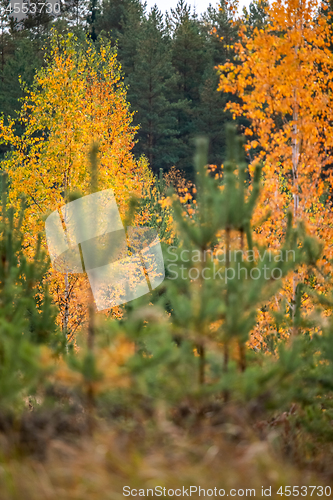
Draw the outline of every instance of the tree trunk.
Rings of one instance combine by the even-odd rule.
[[[298,120],[297,100],[296,91],[294,89],[294,100],[293,119],[294,125],[293,129],[294,134],[292,144],[292,172],[293,186],[295,190],[293,194],[293,199],[294,203],[293,210],[293,214],[294,222],[296,222],[298,217],[299,207],[298,180],[298,173],[299,151],[298,128],[297,124]],[[296,290],[298,279],[297,273],[295,271],[293,274],[293,286],[292,284],[293,291],[293,295],[292,299],[293,303],[292,314],[292,319],[294,320],[296,309]],[[297,335],[297,331],[293,327],[292,334]],[[296,57],[297,55],[297,47],[296,49]]]
[[[68,339],[68,329],[69,309],[69,287],[68,278],[68,274],[66,271],[65,278],[65,301],[64,312],[62,329],[67,341]]]

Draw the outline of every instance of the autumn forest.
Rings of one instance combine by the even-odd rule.
[[[183,0],[164,13],[156,5],[149,10],[141,0],[57,0],[47,3],[0,1],[0,500],[115,500],[126,497],[273,497],[333,497],[333,0],[255,0],[241,11],[236,0],[222,0],[199,14]]]

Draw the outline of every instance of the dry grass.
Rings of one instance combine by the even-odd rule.
[[[221,421],[209,426],[206,422],[190,429],[176,425],[166,418],[165,412],[161,408],[153,419],[120,420],[116,423],[98,419],[92,436],[85,432],[80,436],[52,437],[43,443],[48,451],[42,460],[10,446],[8,435],[1,434],[1,448],[3,452],[0,463],[0,500],[115,500],[124,498],[122,491],[125,484],[134,488],[152,488],[157,485],[172,489],[197,485],[207,489],[216,487],[228,490],[232,488],[256,488],[256,498],[261,498],[261,488],[272,486],[272,498],[282,498],[275,494],[281,485],[328,485],[333,478],[315,476],[307,470],[296,470],[289,462],[280,460],[273,450],[276,431],[272,431],[264,441],[260,441],[251,429]],[[192,498],[199,498],[198,494],[192,494]]]

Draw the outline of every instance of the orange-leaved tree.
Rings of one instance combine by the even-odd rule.
[[[44,230],[44,216],[66,204],[70,192],[90,193],[90,177],[89,152],[93,143],[98,143],[98,173],[99,189],[113,188],[121,215],[125,216],[127,205],[132,195],[140,196],[152,179],[147,162],[143,157],[136,161],[132,153],[136,129],[133,125],[115,49],[108,43],[100,42],[98,48],[90,41],[80,42],[73,34],[61,35],[54,30],[50,44],[50,50],[45,59],[45,67],[36,73],[32,89],[27,91],[18,119],[9,119],[6,126],[3,117],[0,124],[0,141],[10,145],[11,149],[1,167],[8,171],[11,185],[10,202],[16,204],[21,193],[25,194],[28,206],[24,225],[26,251],[31,253],[36,242],[37,233]],[[51,289],[61,311],[61,320],[64,331],[70,336],[86,316],[87,281],[80,275],[66,275],[50,270]],[[15,134],[15,125],[19,120],[24,128],[23,136]],[[145,223],[143,214],[137,223]]]
[[[219,90],[236,94],[239,102],[230,102],[227,106],[232,112],[234,117],[244,115],[250,120],[251,126],[244,131],[248,139],[247,147],[251,161],[250,170],[253,175],[255,164],[263,162],[263,187],[255,218],[259,225],[258,233],[273,248],[277,248],[282,234],[286,226],[286,211],[292,210],[295,223],[303,219],[309,232],[319,238],[324,246],[322,264],[326,273],[330,272],[329,260],[332,256],[332,220],[330,196],[333,177],[329,166],[332,162],[333,132],[333,60],[330,46],[332,35],[327,16],[319,14],[319,0],[277,0],[267,7],[267,24],[261,29],[256,28],[248,35],[243,26],[240,42],[236,45],[237,59],[235,63],[229,62],[219,67],[220,77]],[[286,291],[289,296],[291,314],[295,313],[296,302],[295,297],[297,284],[306,278],[306,273],[297,272],[286,284]],[[315,277],[315,286],[320,287],[320,276]]]

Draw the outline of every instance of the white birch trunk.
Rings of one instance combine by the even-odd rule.
[[[298,173],[299,151],[298,128],[298,118],[297,101],[296,90],[294,90],[294,101],[293,120],[294,124],[293,129],[292,152],[292,177],[294,190],[293,197],[294,204],[293,205],[293,217],[294,221],[297,221],[299,214],[299,205],[298,182]],[[298,278],[294,271],[293,278],[293,303],[292,318],[294,319],[296,311],[296,290]],[[297,47],[296,49],[296,56],[297,54]]]
[[[69,310],[69,287],[68,272],[66,271],[64,279],[65,285],[65,302],[63,320],[62,328],[66,339],[66,349],[68,352],[68,332]],[[64,191],[64,197],[66,203],[66,196],[68,180],[67,178],[67,174],[65,174]],[[67,208],[65,204],[64,219],[64,223],[66,228],[67,220]]]

